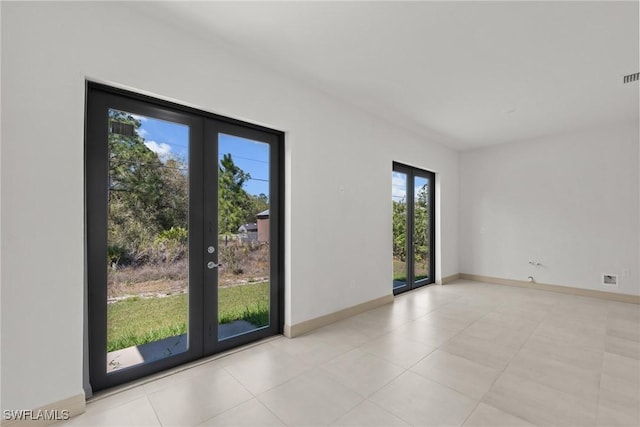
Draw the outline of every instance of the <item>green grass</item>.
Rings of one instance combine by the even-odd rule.
[[[108,328],[107,333],[107,351],[112,351],[133,346],[140,345],[170,337],[187,333],[187,294],[157,298],[144,298],[135,297],[107,305]],[[264,282],[219,289],[219,323],[227,323],[237,320],[245,320],[259,327],[269,324],[269,282]]]
[[[393,263],[393,280],[396,281],[402,282],[406,282],[406,263],[402,261],[396,260],[394,258]]]
[[[238,320],[244,320],[258,327],[266,326],[269,322],[269,282],[257,283],[219,289],[219,323],[223,324]]]
[[[398,260],[393,259],[393,280],[400,282],[406,282],[406,263]],[[417,264],[418,267],[414,274],[415,274],[415,281],[420,280],[428,277],[426,267],[423,262]]]
[[[186,295],[178,295],[162,298],[152,298],[144,299],[135,297],[107,305],[107,352],[135,345],[140,345],[173,336],[182,334],[186,332],[187,316],[187,300]]]

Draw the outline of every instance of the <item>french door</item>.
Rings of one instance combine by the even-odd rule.
[[[94,391],[115,385],[281,332],[283,323],[282,228],[282,184],[283,134],[279,132],[105,86],[89,83],[87,89],[85,168],[90,383]]]
[[[393,234],[393,292],[396,294],[435,282],[435,174],[431,172],[394,162],[392,174]]]

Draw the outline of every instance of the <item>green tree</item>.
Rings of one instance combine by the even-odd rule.
[[[109,110],[110,131],[108,138],[109,160],[109,199],[108,242],[111,261],[146,261],[157,237],[164,231],[174,228],[186,229],[188,217],[188,178],[184,162],[178,159],[168,159],[163,163],[159,157],[145,145],[145,140],[140,136],[139,129],[142,123],[130,114],[116,110]]]
[[[259,195],[250,195],[250,207],[246,214],[244,221],[246,223],[252,223],[256,222],[257,216],[259,213],[269,209],[269,202],[268,197],[263,192]]]
[[[224,154],[223,158],[220,160],[218,182],[218,219],[218,229],[220,234],[226,237],[236,233],[247,217],[247,213],[251,211],[251,198],[243,187],[247,180],[251,178],[249,173],[245,172],[234,163],[231,154]]]
[[[162,184],[159,190],[160,194],[158,209],[158,224],[162,230],[168,230],[174,227],[187,228],[188,220],[188,205],[189,201],[188,184],[187,165],[183,160],[176,158],[168,158],[160,169]]]
[[[393,201],[393,215],[392,219],[393,223],[393,256],[401,261],[406,261],[406,203],[404,199],[397,201]]]
[[[417,191],[414,210],[414,224],[415,228],[414,235],[414,243],[416,263],[420,263],[428,259],[429,247],[429,227],[428,184],[425,184]]]
[[[125,255],[135,258],[144,246],[148,245],[159,230],[157,222],[157,207],[160,197],[159,189],[162,185],[162,179],[159,169],[161,163],[157,155],[146,147],[138,132],[141,123],[130,114],[115,110],[109,110],[110,131],[108,138],[109,160],[109,247],[120,247]]]

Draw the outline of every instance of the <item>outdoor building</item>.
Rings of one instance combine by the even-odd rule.
[[[269,242],[269,210],[261,211],[257,216],[257,240],[260,242]]]
[[[254,223],[248,223],[241,225],[238,229],[238,238],[243,241],[253,242],[258,241],[259,237],[259,228],[258,224]]]

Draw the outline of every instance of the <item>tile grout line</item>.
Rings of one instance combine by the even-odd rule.
[[[483,401],[484,397],[489,393],[499,379],[504,374],[515,358],[522,350],[526,344],[531,338],[542,322],[538,322],[538,324],[535,329],[531,332],[527,338],[521,345],[517,352],[514,355],[507,363],[499,372],[499,373],[492,382],[489,388],[478,401],[476,406],[473,411],[469,414],[465,420],[462,425],[464,425],[472,414]],[[496,408],[492,405],[486,404],[497,409],[531,424],[535,424],[523,418],[504,409]],[[484,366],[486,365],[476,362]],[[491,311],[492,313],[495,309]]]

